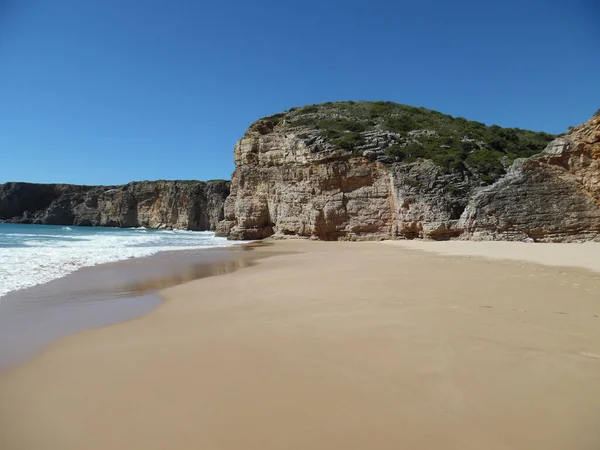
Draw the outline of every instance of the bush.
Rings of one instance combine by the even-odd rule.
[[[337,139],[341,137],[342,133],[339,132],[335,130],[329,130],[325,129],[327,130],[321,130],[319,134],[327,140],[330,141]]]
[[[298,112],[301,114],[307,114],[318,113],[319,111],[319,109],[317,105],[308,105],[310,106],[305,106],[301,108]]]
[[[358,121],[351,120],[345,119],[321,119],[316,122],[317,128],[322,129],[326,129],[339,131],[343,131],[362,132],[366,130],[366,126],[362,123]]]
[[[359,122],[345,121],[343,121],[343,123],[339,125],[342,126],[345,130],[353,132],[357,132],[357,133],[365,131],[366,129],[365,125]]]
[[[365,144],[364,138],[360,134],[353,132],[349,132],[336,139],[334,139],[332,143],[336,146],[342,149],[350,151],[354,151],[359,146]]]
[[[465,153],[469,153],[471,152],[479,149],[479,146],[475,143],[471,141],[465,141],[460,144],[462,149]]]
[[[397,143],[386,150],[387,155],[392,155],[405,162],[411,162],[421,159],[430,159],[436,164],[449,171],[472,172],[490,182],[504,173],[504,169],[500,161],[501,157],[507,157],[509,162],[519,157],[528,157],[540,152],[555,137],[547,133],[535,132],[513,128],[504,128],[494,125],[489,127],[480,122],[470,121],[461,117],[457,118],[424,108],[398,104],[391,102],[348,102],[329,102],[319,105],[310,105],[288,111],[284,116],[286,120],[284,125],[278,125],[283,131],[286,127],[319,130],[322,137],[331,144],[353,152],[365,142],[363,133],[376,130],[385,130],[404,135],[413,130],[435,130],[436,136],[420,135],[413,136],[409,139],[399,138]]]
[[[388,130],[399,133],[403,133],[411,131],[417,129],[418,127],[416,122],[408,116],[402,116],[398,117],[393,117],[386,119],[385,124]]]
[[[464,159],[462,152],[454,150],[448,150],[450,151],[440,152],[432,156],[431,159],[435,164],[441,167],[448,172],[454,171],[458,171],[462,172],[465,170]]]
[[[427,153],[421,144],[411,143],[403,146],[398,145],[390,146],[386,151],[387,155],[393,156],[397,158],[403,162],[410,163],[426,157]]]
[[[466,164],[471,168],[484,176],[484,181],[489,182],[493,181],[505,173],[505,170],[500,159],[503,155],[483,149],[479,149],[469,154],[466,159]]]
[[[374,118],[379,117],[386,116],[391,114],[395,104],[391,102],[378,101],[370,104],[370,111],[369,115]]]

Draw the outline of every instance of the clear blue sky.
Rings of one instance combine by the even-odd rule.
[[[229,178],[233,169],[232,148],[249,124],[260,117],[305,104],[339,100],[387,100],[425,107],[487,123],[558,133],[589,118],[600,106],[600,3],[596,0],[513,0],[313,1],[243,1],[211,2],[188,0],[0,0],[0,182],[15,181],[113,184],[146,179],[198,179]]]

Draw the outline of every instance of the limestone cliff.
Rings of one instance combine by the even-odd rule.
[[[554,137],[549,134],[491,127],[419,108],[380,102],[344,102],[305,107],[262,119],[253,124],[234,148],[235,171],[232,177],[231,192],[225,203],[225,219],[218,226],[217,233],[235,239],[294,236],[331,240],[336,239],[364,240],[389,238],[476,239],[522,239],[528,237],[543,241],[559,241],[597,239],[599,234],[598,116],[545,147]]]
[[[528,159],[517,160],[504,178],[475,194],[461,218],[459,225],[466,237],[473,239],[507,239],[511,240],[529,238],[540,241],[571,242],[600,239],[600,111],[588,122],[571,130],[566,135],[551,142],[541,154]]]
[[[0,220],[21,223],[125,227],[172,228],[192,230],[214,230],[218,222],[223,219],[223,203],[229,192],[229,181],[216,180],[207,182],[193,181],[169,181],[135,182],[120,186],[85,186],[54,184],[8,183],[0,185]]]

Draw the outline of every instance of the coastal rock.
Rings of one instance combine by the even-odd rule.
[[[518,240],[527,238],[542,242],[576,242],[600,239],[600,114],[596,114],[589,122],[573,129],[563,137],[556,139],[539,155],[525,160],[517,160],[506,177],[474,195],[460,221],[460,227],[464,229],[465,236],[471,239]]]
[[[0,185],[0,220],[17,223],[125,227],[170,228],[193,230],[215,230],[219,221],[223,219],[223,208],[224,202],[229,193],[229,181],[215,180],[206,182],[194,181],[169,181],[135,182],[120,186],[85,186],[54,184],[8,183]]]
[[[315,105],[265,118],[252,125],[234,148],[235,170],[232,177],[231,192],[225,203],[223,220],[217,227],[218,234],[234,239],[284,238],[289,236],[328,240],[412,239],[486,239],[556,241],[573,241],[597,239],[600,231],[600,205],[598,124],[600,116],[549,143],[551,137],[528,132],[490,127],[490,133],[505,137],[513,149],[523,148],[532,157],[511,160],[497,141],[484,142],[468,136],[452,139],[430,128],[402,133],[385,131],[391,117],[344,115],[348,107]],[[423,157],[412,157],[407,149],[426,149],[433,141],[433,151]],[[356,131],[323,130],[339,124]],[[450,118],[441,129],[447,129],[462,120]],[[363,109],[380,104],[359,104]],[[409,120],[396,113],[394,120]],[[440,149],[442,159],[437,157],[436,148]],[[469,124],[465,129],[479,129]]]
[[[219,233],[235,239],[259,239],[269,236],[302,236],[325,240],[363,240],[427,237],[453,237],[456,233],[453,226],[466,206],[466,198],[460,194],[468,188],[460,176],[448,174],[428,160],[408,165],[395,164],[391,166],[335,151],[314,153],[291,133],[290,135],[246,136],[235,147],[236,170],[233,175],[231,193],[225,203],[225,220],[218,228]]]

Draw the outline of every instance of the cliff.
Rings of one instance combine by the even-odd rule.
[[[229,181],[216,180],[207,182],[193,181],[155,181],[135,182],[120,186],[86,186],[55,184],[9,183],[0,185],[0,221],[20,223],[125,227],[172,228],[192,230],[214,230],[218,222],[223,219],[223,203],[229,192]]]
[[[588,122],[570,130],[566,135],[551,142],[542,153],[528,159],[517,159],[507,175],[494,184],[475,193],[461,218],[459,225],[466,237],[473,239],[490,239],[519,240],[527,237],[539,241],[562,242],[594,240],[600,241],[600,110]]]
[[[449,116],[430,110],[383,102],[341,102],[297,108],[254,122],[234,149],[235,170],[232,177],[231,192],[225,203],[225,219],[218,224],[217,232],[232,239],[296,236],[330,240],[340,239],[363,240],[391,238],[472,239],[497,239],[518,240],[529,238],[541,241],[570,241],[600,239],[598,144],[598,116],[562,137],[516,129],[505,129]]]

